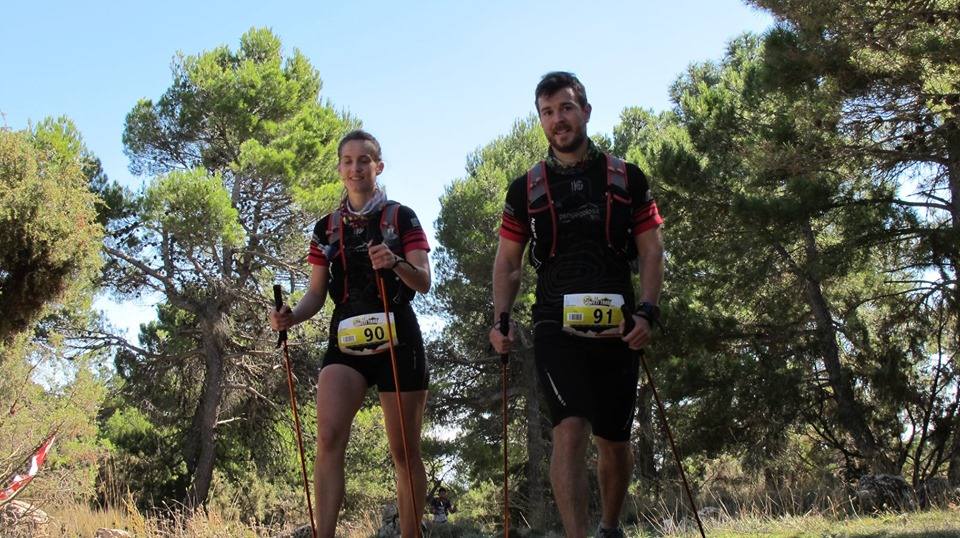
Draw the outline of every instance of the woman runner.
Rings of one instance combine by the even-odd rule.
[[[431,284],[427,239],[412,209],[388,200],[376,179],[384,169],[379,142],[363,129],[345,134],[338,147],[338,170],[345,192],[338,209],[322,218],[314,228],[308,259],[312,269],[308,291],[292,311],[289,307],[269,313],[273,329],[285,330],[312,317],[322,308],[328,291],[335,306],[330,322],[330,334],[317,385],[317,446],[314,475],[318,535],[333,538],[345,490],[344,464],[345,451],[353,418],[360,408],[368,388],[376,384],[395,470],[402,537],[416,537],[426,495],[426,477],[420,449],[421,426],[428,386],[428,372],[420,328],[410,303],[416,292],[427,293]],[[398,408],[389,349],[389,330],[377,282],[377,270],[382,276],[391,314],[403,410]],[[414,492],[411,499],[408,472],[412,473]],[[407,461],[404,457],[403,436],[406,440]],[[406,429],[402,436],[400,412]]]

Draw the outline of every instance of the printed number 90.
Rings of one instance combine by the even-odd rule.
[[[367,342],[373,341],[375,339],[380,340],[384,339],[384,331],[383,327],[378,327],[373,328],[369,328],[364,329],[364,335]]]

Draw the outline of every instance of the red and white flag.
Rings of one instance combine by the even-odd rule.
[[[56,436],[52,434],[47,440],[40,445],[36,451],[32,454],[21,468],[17,470],[10,476],[0,484],[3,488],[0,492],[0,506],[10,501],[25,487],[29,484],[37,473],[44,462]]]

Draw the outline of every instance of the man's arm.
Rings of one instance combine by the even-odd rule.
[[[661,232],[659,226],[635,236],[641,272],[641,283],[642,287],[641,302],[646,302],[657,305],[659,300],[664,274],[664,250]]]
[[[507,337],[501,334],[497,325],[502,313],[509,313],[514,303],[520,287],[522,275],[522,260],[525,243],[507,239],[501,236],[499,242],[493,269],[494,326],[490,332],[489,339],[495,350],[501,354],[509,352],[513,341],[513,333],[512,326]]]
[[[658,305],[664,274],[663,246],[662,237],[659,225],[634,236],[637,248],[641,274],[641,283],[642,289],[640,301]],[[630,349],[640,349],[650,341],[652,335],[650,324],[645,318],[634,315],[635,321],[635,326],[633,330],[621,338],[628,343]]]

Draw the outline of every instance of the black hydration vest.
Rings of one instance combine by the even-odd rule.
[[[349,275],[346,250],[344,246],[344,231],[343,212],[339,208],[330,214],[326,229],[327,243],[323,250],[331,266],[338,258],[344,278],[340,279],[332,278],[333,271],[331,267],[330,294],[336,304],[344,304],[356,298],[350,297]],[[398,217],[400,204],[394,201],[387,201],[382,207],[377,228],[368,231],[368,239],[377,242],[382,241],[390,250],[399,255],[403,254],[402,243],[399,233]],[[415,291],[405,285],[393,271],[384,271],[384,283],[388,297],[395,304],[409,303],[415,295]]]
[[[618,257],[632,264],[637,256],[636,245],[632,236],[632,198],[629,193],[626,164],[623,160],[608,154],[604,154],[606,168],[605,211],[603,236],[607,246]],[[533,240],[530,249],[530,263],[539,271],[544,262],[556,255],[558,246],[558,219],[547,179],[547,167],[544,160],[532,166],[527,173],[527,205],[529,224]]]

